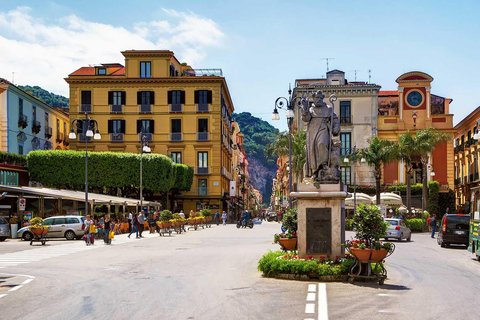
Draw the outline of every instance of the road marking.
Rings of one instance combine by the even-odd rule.
[[[4,297],[8,294],[0,294],[0,298]]]
[[[315,304],[308,303],[310,304],[306,304],[305,311],[305,313],[315,313]]]
[[[12,292],[17,290],[21,288],[22,286],[23,288],[23,285],[20,285],[16,286],[12,288],[9,290],[8,291],[8,292]]]
[[[22,283],[23,285],[27,284],[32,281],[34,280],[32,279],[28,279],[26,280]]]
[[[311,292],[307,294],[307,296],[306,300],[309,301],[316,301],[316,293],[312,292]]]
[[[319,283],[318,298],[318,320],[328,320],[328,310],[327,299],[326,284],[324,283]]]
[[[308,292],[316,292],[316,284],[309,284],[308,287]]]
[[[377,295],[379,296],[395,296],[392,294],[381,293],[379,294]]]

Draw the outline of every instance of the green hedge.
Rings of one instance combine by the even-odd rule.
[[[349,231],[353,231],[353,219],[346,219],[345,222],[345,229]]]
[[[1,152],[0,150],[0,162],[6,163],[8,164],[22,166],[26,166],[27,162],[26,156],[13,153]]]
[[[423,220],[421,219],[408,219],[406,220],[406,224],[410,229],[412,231],[423,231]]]

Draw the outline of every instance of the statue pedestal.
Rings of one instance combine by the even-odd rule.
[[[297,246],[299,256],[304,258],[308,256],[312,256],[316,258],[323,256],[330,255],[333,260],[338,256],[343,257],[345,250],[341,245],[345,242],[345,198],[349,195],[345,188],[343,191],[340,183],[336,184],[321,184],[319,189],[312,185],[298,185],[296,192],[292,192],[291,197],[297,198],[298,215]]]

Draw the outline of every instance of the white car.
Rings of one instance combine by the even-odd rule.
[[[55,216],[44,219],[43,225],[49,225],[50,227],[48,232],[46,235],[47,238],[66,238],[67,240],[82,239],[84,232],[84,221],[87,219],[83,216]],[[33,237],[33,234],[29,230],[27,226],[18,230],[17,235],[20,239],[21,238],[26,241],[30,241]]]
[[[406,239],[407,241],[411,241],[411,230],[407,227],[405,223],[402,219],[392,218],[388,218],[384,220],[390,224],[389,228],[385,237],[385,240],[389,240],[387,239],[392,238],[402,241],[402,239]]]

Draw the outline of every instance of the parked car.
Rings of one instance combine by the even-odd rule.
[[[46,237],[51,238],[66,238],[67,240],[82,239],[84,232],[84,222],[86,218],[82,216],[55,216],[44,219],[43,225],[49,225],[50,227]],[[25,227],[18,230],[17,235],[20,239],[21,238],[26,241],[30,241],[34,235],[29,231],[28,227]]]
[[[411,230],[407,227],[405,223],[402,219],[392,218],[389,218],[384,220],[390,224],[390,225],[386,235],[385,240],[387,240],[391,238],[394,238],[400,241],[402,241],[402,239],[406,239],[407,241],[411,241]]]
[[[469,236],[470,216],[462,214],[448,214],[444,215],[440,224],[440,228],[438,232],[437,242],[441,247],[445,247],[451,244],[469,245]]]
[[[0,241],[5,241],[10,235],[10,226],[8,222],[5,218],[1,217],[0,218]]]

